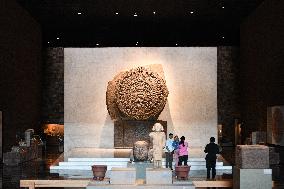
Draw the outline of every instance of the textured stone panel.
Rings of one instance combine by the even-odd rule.
[[[236,148],[236,166],[242,169],[264,169],[269,168],[269,149],[267,146],[261,145],[238,145]]]
[[[55,48],[49,48],[45,49],[44,54],[44,63],[43,70],[44,72],[42,94],[42,115],[44,123],[53,123],[64,124],[64,48],[60,47]]]
[[[134,143],[137,141],[141,140],[146,141],[150,144],[150,140],[149,133],[152,132],[152,128],[155,122],[156,123],[157,122],[162,124],[164,128],[165,134],[167,130],[167,123],[168,122],[159,120],[154,122],[155,121],[142,121],[123,120],[119,121],[115,121],[114,124],[114,147],[117,148],[132,148]]]

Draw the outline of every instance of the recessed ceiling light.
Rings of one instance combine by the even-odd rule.
[[[222,10],[223,9],[226,7],[222,6]]]
[[[153,12],[154,16],[156,13],[154,10]]]
[[[47,43],[49,44],[51,42],[48,41]]]
[[[79,12],[76,14],[80,15],[83,13]]]
[[[135,14],[132,16],[137,17],[138,16],[137,13],[133,13]]]
[[[190,14],[193,14],[195,12],[191,11]]]
[[[120,13],[117,12],[114,14],[118,15]]]
[[[55,39],[59,40],[61,38],[58,37]]]
[[[96,43],[96,46],[99,46],[99,43]]]
[[[178,43],[174,44],[177,46],[178,46]]]
[[[222,36],[223,39],[226,37]]]

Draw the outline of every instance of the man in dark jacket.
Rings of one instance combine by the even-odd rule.
[[[212,167],[212,179],[215,179],[216,173],[216,168],[215,170],[216,165],[216,161],[217,157],[216,154],[219,154],[219,147],[216,143],[215,145],[215,138],[213,137],[210,138],[210,143],[206,145],[204,152],[207,153],[205,160],[206,159],[207,176],[207,179],[210,179],[210,171]]]

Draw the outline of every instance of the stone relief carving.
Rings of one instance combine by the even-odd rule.
[[[108,111],[112,119],[133,120],[147,120],[151,119],[156,120],[163,109],[166,103],[168,94],[169,94],[165,81],[162,76],[148,68],[144,67],[138,67],[128,71],[122,72],[119,74],[111,81],[108,84],[106,95],[107,96],[106,101]]]
[[[147,161],[148,159],[148,154],[149,144],[145,141],[138,141],[134,143],[133,151],[134,161]]]

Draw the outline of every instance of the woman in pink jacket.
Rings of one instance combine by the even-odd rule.
[[[179,159],[178,166],[181,166],[182,164],[183,161],[185,166],[186,165],[187,167],[188,153],[188,144],[185,140],[185,138],[183,135],[180,139],[179,146]]]

